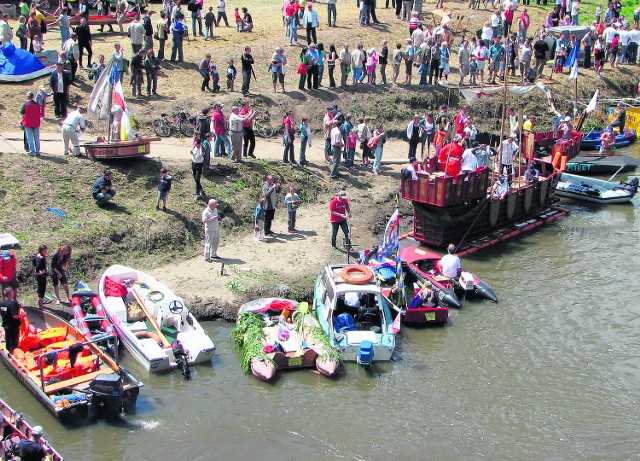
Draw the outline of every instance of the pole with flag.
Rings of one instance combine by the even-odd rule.
[[[574,115],[577,114],[578,106],[578,92],[577,88],[578,82],[578,61],[579,45],[576,41],[567,58],[566,64],[571,70],[570,74],[570,78],[574,83]]]

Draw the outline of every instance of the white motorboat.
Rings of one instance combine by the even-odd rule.
[[[99,283],[99,296],[105,311],[115,327],[121,341],[132,355],[147,369],[155,372],[179,367],[188,379],[190,365],[211,360],[215,347],[212,341],[181,299],[155,278],[141,271],[120,265],[113,265],[104,272]]]
[[[369,365],[374,361],[386,361],[390,360],[396,345],[394,319],[391,311],[392,303],[382,295],[380,288],[376,285],[372,271],[367,266],[357,265],[327,265],[320,274],[315,284],[314,297],[314,310],[323,330],[327,333],[331,344],[338,352],[343,361],[356,362],[362,365]],[[393,306],[394,311],[399,312],[397,307]]]
[[[622,181],[618,182],[614,182],[571,174],[566,173],[562,173],[556,189],[556,195],[562,197],[602,204],[613,203],[623,203],[628,202],[637,194],[639,180],[635,177],[628,183]]]

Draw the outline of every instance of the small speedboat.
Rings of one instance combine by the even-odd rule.
[[[639,179],[634,177],[629,183],[622,181],[614,182],[576,175],[566,173],[562,173],[556,188],[556,195],[567,198],[602,204],[613,204],[629,202],[635,195],[638,189]]]
[[[145,368],[154,372],[179,368],[188,380],[190,376],[189,365],[211,361],[215,347],[213,342],[186,306],[183,300],[174,294],[169,288],[153,277],[139,270],[114,264],[106,270],[100,279],[98,293],[100,302],[125,347]]]
[[[355,362],[366,367],[374,361],[389,361],[396,347],[396,334],[400,329],[393,324],[395,320],[391,311],[401,312],[382,293],[381,289],[375,282],[373,272],[367,265],[327,265],[318,276],[314,290],[314,310],[323,330],[328,334],[331,345],[339,352],[342,361]]]
[[[475,297],[489,300],[494,302],[498,302],[498,298],[490,285],[482,280],[474,274],[463,270],[458,278],[449,278],[442,274],[438,269],[438,264],[441,258],[439,254],[432,252],[421,247],[413,247],[409,246],[400,249],[400,256],[403,262],[406,263],[408,270],[414,274],[419,280],[427,280],[433,284],[433,286],[445,291],[446,295],[443,300],[449,305],[457,299],[460,305],[459,296],[468,297]]]
[[[580,146],[580,150],[599,150],[601,146],[601,141],[600,137],[602,132],[591,132],[583,135]],[[636,135],[634,130],[624,130],[623,132],[616,135],[614,139],[613,147],[618,148],[627,146],[636,140]]]
[[[97,346],[102,343],[118,339],[112,335],[105,335],[87,341],[82,333],[60,316],[47,309],[38,309],[24,306],[24,310],[27,315],[21,322],[18,347],[9,355],[4,341],[0,343],[0,359],[9,370],[27,387],[46,408],[64,422],[74,423],[92,413],[103,412],[110,416],[118,416],[123,411],[134,412],[137,398],[142,383],[117,363],[117,358],[113,359]]]
[[[339,354],[332,348],[326,333],[320,328],[319,320],[309,311],[308,304],[280,298],[260,298],[247,303],[241,306],[238,313],[237,325],[231,333],[240,355],[243,368],[261,380],[268,381],[272,379],[278,370],[315,367],[319,373],[325,376],[334,376],[340,368]]]

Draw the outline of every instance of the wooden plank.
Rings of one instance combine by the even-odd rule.
[[[112,374],[115,372],[112,370],[99,370],[94,372],[52,384],[48,385],[44,387],[44,392],[47,394],[51,394],[59,391],[63,389],[76,386],[92,380],[96,377],[101,374]]]
[[[149,310],[138,292],[132,287],[130,291],[142,310],[156,332],[159,336],[162,342],[165,347],[172,347],[165,336],[162,332],[161,328],[156,319]]]

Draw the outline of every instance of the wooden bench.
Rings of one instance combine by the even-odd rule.
[[[52,394],[66,388],[71,388],[84,383],[91,381],[99,375],[102,374],[113,374],[115,371],[107,369],[105,370],[100,370],[80,376],[63,381],[48,385],[44,387],[44,392],[47,394]]]

